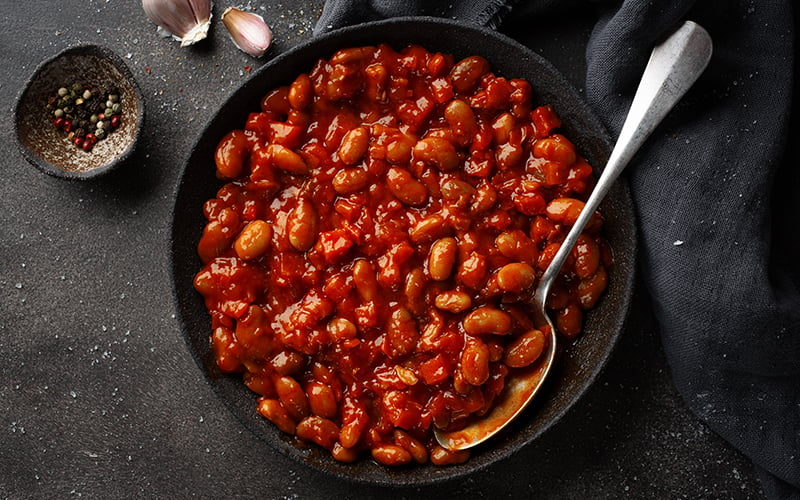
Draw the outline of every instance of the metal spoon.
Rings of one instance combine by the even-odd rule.
[[[707,66],[712,52],[712,42],[707,32],[694,22],[687,21],[661,44],[655,47],[643,75],[622,129],[608,161],[585,207],[538,284],[533,299],[533,321],[547,331],[548,337],[544,361],[507,379],[504,394],[492,411],[482,418],[475,420],[462,429],[450,432],[435,429],[436,440],[444,447],[451,450],[463,450],[474,446],[492,437],[523,411],[539,390],[554,363],[557,339],[556,330],[547,314],[545,304],[551,286],[582,231],[619,175],[645,141],[666,115],[694,83]]]

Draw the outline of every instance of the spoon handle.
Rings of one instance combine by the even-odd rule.
[[[702,27],[691,21],[687,22],[665,41],[654,48],[611,156],[605,169],[616,177],[657,126],[694,83],[706,67],[711,57],[712,47],[710,36]]]
[[[694,83],[706,67],[711,57],[712,47],[710,36],[702,27],[691,21],[687,21],[666,40],[654,48],[617,141],[606,165],[582,212],[562,244],[552,262],[543,275],[535,300],[545,302],[550,286],[586,225],[618,177],[644,142],[667,114]]]

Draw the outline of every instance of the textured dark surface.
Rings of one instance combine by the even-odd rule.
[[[181,163],[206,121],[261,62],[234,48],[217,19],[227,4],[217,4],[211,38],[195,48],[181,49],[176,42],[160,38],[135,1],[108,0],[20,1],[2,13],[0,90],[8,97],[0,112],[0,190],[0,497],[247,497],[288,498],[461,496],[563,498],[758,498],[762,496],[751,465],[688,412],[672,385],[646,297],[635,294],[632,317],[616,351],[597,383],[555,428],[517,454],[465,479],[423,488],[396,489],[362,486],[330,478],[278,453],[245,429],[208,387],[183,340],[172,300],[168,261],[170,216]],[[92,182],[71,182],[44,175],[26,162],[14,145],[10,102],[39,63],[69,45],[90,42],[110,47],[126,60],[146,97],[147,121],[138,151],[128,165]],[[513,16],[502,30],[525,37],[580,87],[584,45],[590,23],[555,24],[542,17],[534,26],[515,26]],[[265,60],[308,38],[321,8],[321,1],[251,3],[274,28],[275,44]]]

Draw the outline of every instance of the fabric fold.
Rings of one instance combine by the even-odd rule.
[[[675,385],[696,415],[778,480],[798,486],[800,467],[797,456],[800,421],[797,386],[800,379],[800,296],[796,289],[775,287],[770,275],[772,181],[784,157],[791,109],[792,61],[791,10],[776,4],[736,9],[721,15],[722,5],[705,5],[689,10],[691,2],[675,2],[661,12],[653,2],[647,12],[630,6],[628,2],[602,16],[588,46],[587,99],[614,134],[619,130],[635,85],[627,79],[638,72],[620,54],[624,52],[629,61],[640,61],[667,21],[688,15],[708,28],[715,42],[715,54],[707,72],[646,147],[636,168],[629,173],[640,222],[642,271],[651,294]],[[791,271],[773,269],[771,273],[781,275]]]
[[[314,30],[315,36],[339,27],[393,17],[423,15],[449,18],[468,23],[497,28],[519,0],[462,0],[448,3],[436,2],[427,2],[420,0],[338,0],[326,2]]]

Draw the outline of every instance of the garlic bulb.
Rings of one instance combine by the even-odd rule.
[[[181,42],[181,47],[193,44],[206,38],[210,24],[211,14],[211,0],[142,0],[142,6],[148,18],[159,27],[159,32],[165,36],[171,36]]]
[[[272,32],[261,16],[257,14],[240,10],[229,6],[222,15],[222,21],[229,32],[232,39],[239,49],[255,57],[262,57],[270,45],[272,40]]]

